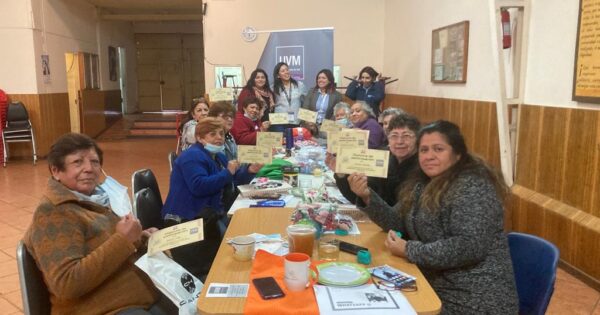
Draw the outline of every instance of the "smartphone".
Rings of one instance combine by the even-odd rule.
[[[263,299],[267,300],[268,299],[272,299],[284,297],[285,295],[282,290],[273,277],[266,277],[262,278],[258,278],[251,280],[259,293]]]
[[[339,243],[339,249],[342,251],[356,255],[360,250],[368,250],[367,248],[356,245],[351,243],[345,242],[340,240]]]

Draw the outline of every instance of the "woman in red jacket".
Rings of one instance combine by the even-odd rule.
[[[230,131],[238,145],[256,145],[256,138],[257,132],[269,130],[270,122],[268,121],[261,122],[260,117],[263,107],[261,102],[256,97],[250,97],[245,99],[243,106],[243,113],[237,112],[231,131]]]

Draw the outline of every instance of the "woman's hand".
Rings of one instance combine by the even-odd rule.
[[[251,173],[259,173],[257,172],[261,170],[260,169],[265,165],[261,163],[254,163],[249,165],[248,170]]]
[[[147,246],[148,241],[152,233],[153,233],[159,230],[159,229],[155,227],[152,227],[142,231],[141,236],[141,245],[143,246]]]
[[[327,152],[326,155],[325,163],[329,169],[335,172],[336,164],[336,157],[334,154]]]
[[[353,173],[348,177],[348,181],[351,189],[357,196],[361,198],[366,205],[368,205],[370,201],[370,192],[367,180],[367,176],[362,173]]]
[[[116,225],[116,231],[122,235],[129,241],[133,244],[140,241],[142,232],[142,227],[138,219],[134,217],[132,213],[130,213],[122,218]]]
[[[406,258],[406,246],[407,242],[396,234],[396,232],[392,230],[390,230],[385,241],[385,245],[390,251],[393,255]]]
[[[228,163],[227,168],[231,174],[233,176],[239,167],[239,163],[235,160],[230,160]]]
[[[266,131],[268,130],[270,126],[270,122],[269,121],[265,121],[263,122],[262,123],[260,129],[262,131]]]

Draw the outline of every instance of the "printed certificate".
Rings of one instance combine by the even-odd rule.
[[[191,221],[166,228],[160,230],[152,233],[148,241],[148,255],[152,255],[159,252],[180,246],[203,240],[203,219],[199,219]]]
[[[272,125],[284,124],[288,124],[289,123],[288,118],[288,114],[286,113],[269,113],[269,120]]]
[[[369,130],[348,129],[344,129],[339,132],[331,132],[328,134],[327,145],[327,151],[331,153],[338,153],[339,147],[345,147],[362,148],[367,149],[368,147]]]
[[[282,147],[283,132],[258,132],[257,135],[257,146],[263,147],[276,148]]]
[[[298,119],[313,123],[316,123],[317,118],[318,114],[317,112],[309,110],[303,108],[299,108],[298,115]]]
[[[364,149],[342,146],[338,152],[336,162],[336,173],[349,174],[356,172],[363,173],[368,176],[373,177],[387,178],[389,158],[389,150],[378,150]]]
[[[211,89],[209,91],[209,98],[211,102],[222,101],[230,101],[234,99],[234,92],[232,88],[228,88],[227,87],[223,88],[219,88]]]
[[[238,145],[238,158],[237,160],[241,163],[247,163],[251,164],[253,163],[266,164],[270,164],[272,161],[272,148],[270,147],[243,145]]]
[[[322,123],[319,130],[325,132],[329,133],[332,132],[337,132],[342,130],[344,128],[343,127],[332,120],[324,119],[322,122]]]

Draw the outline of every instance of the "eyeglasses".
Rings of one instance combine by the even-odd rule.
[[[399,286],[389,282],[384,281],[380,279],[373,277],[371,277],[373,282],[377,288],[377,289],[389,291],[398,290],[405,292],[413,292],[418,291],[418,287],[417,286],[416,281],[414,281],[406,282],[400,285]]]
[[[411,134],[397,134],[393,133],[388,135],[388,140],[391,141],[397,141],[401,140],[405,142],[408,141],[409,141],[415,137],[415,135]]]

